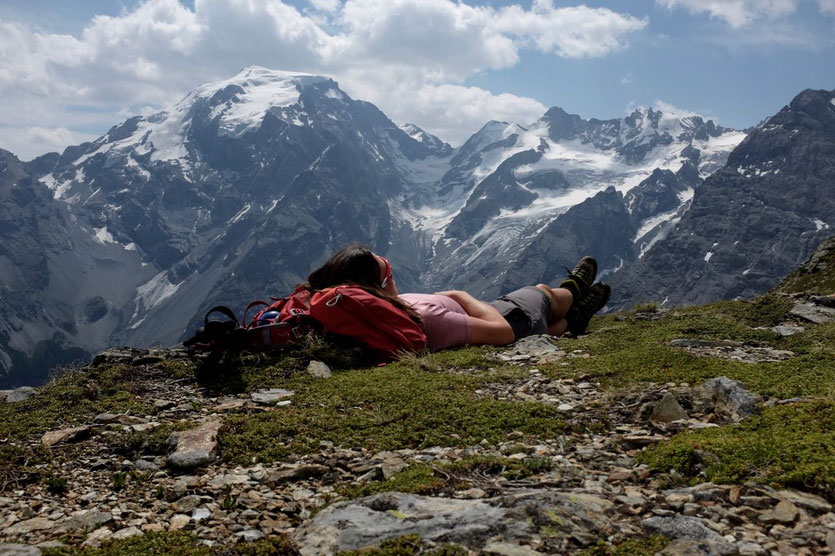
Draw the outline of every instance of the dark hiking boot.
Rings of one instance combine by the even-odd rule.
[[[585,256],[575,265],[574,269],[568,271],[568,276],[558,287],[570,290],[574,298],[572,306],[575,306],[583,295],[593,284],[597,274],[597,262],[593,257]]]
[[[610,298],[611,294],[611,289],[608,284],[602,282],[592,285],[585,294],[581,297],[579,301],[569,312],[566,316],[568,323],[568,330],[575,336],[579,336],[585,332],[593,315],[599,311],[606,305]]]

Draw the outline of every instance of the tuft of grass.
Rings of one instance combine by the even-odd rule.
[[[172,432],[187,430],[194,427],[195,423],[191,421],[182,421],[174,423],[165,423],[153,429],[146,431],[132,431],[113,436],[109,442],[114,451],[124,457],[134,459],[141,455],[165,455],[168,451],[168,438]]]
[[[808,403],[766,408],[761,415],[750,417],[737,425],[679,433],[671,439],[639,453],[638,459],[656,470],[667,471],[675,470],[686,475],[694,476],[697,451],[711,452],[718,457],[718,462],[704,469],[704,478],[713,482],[734,483],[752,481],[774,485],[817,490],[831,497],[835,492],[835,400],[816,400]]]
[[[658,304],[653,302],[646,303],[637,304],[625,313],[628,315],[633,316],[637,314],[644,313],[654,313],[658,312]]]
[[[68,489],[68,480],[66,477],[50,474],[45,478],[45,482],[48,492],[55,495],[62,495],[66,493]]]
[[[225,460],[232,462],[274,461],[318,450],[320,440],[330,441],[343,446],[376,450],[473,445],[484,439],[494,443],[504,440],[508,432],[518,430],[530,435],[556,436],[564,429],[564,421],[556,408],[537,403],[500,401],[478,398],[473,391],[485,383],[515,380],[521,376],[523,369],[506,367],[490,371],[493,361],[486,358],[484,350],[473,348],[437,355],[426,370],[422,357],[375,368],[340,372],[324,382],[299,373],[279,384],[295,392],[291,405],[278,410],[255,415],[239,415],[229,417],[219,439],[220,453]],[[474,370],[470,373],[451,372],[465,359]]]
[[[502,477],[513,480],[524,478],[552,470],[552,461],[548,458],[531,457],[521,460],[490,456],[474,456],[455,461],[434,465],[427,463],[416,463],[397,473],[390,480],[349,486],[338,491],[344,497],[350,499],[363,497],[385,492],[404,492],[427,495],[431,495],[469,488],[473,477]]]
[[[593,357],[573,359],[567,367],[559,361],[539,366],[552,377],[594,378],[614,388],[644,382],[684,382],[695,384],[716,376],[726,376],[740,381],[758,393],[782,398],[827,395],[835,382],[835,323],[811,326],[804,332],[783,339],[766,328],[782,321],[791,304],[790,300],[774,295],[767,295],[752,301],[733,301],[671,310],[657,320],[641,320],[625,315],[600,317],[592,320],[591,333],[576,340],[560,340],[567,348],[584,350]],[[798,355],[785,361],[764,363],[746,363],[710,357],[701,357],[671,346],[670,341],[677,338],[689,338],[749,342],[793,351]]]
[[[670,541],[666,537],[660,536],[649,536],[647,537],[638,537],[630,538],[617,545],[613,545],[601,540],[595,546],[585,549],[578,554],[581,556],[651,556],[664,549]]]
[[[146,556],[243,556],[298,555],[298,552],[284,535],[279,535],[251,543],[243,543],[229,547],[208,547],[198,543],[197,537],[191,532],[173,532],[151,533],[115,541],[98,548],[83,548],[70,546],[58,548],[43,548],[43,556],[133,556],[139,554]]]
[[[382,542],[379,548],[364,548],[360,550],[352,551],[342,551],[337,553],[337,556],[407,556],[416,554],[420,554],[426,556],[465,556],[470,553],[464,548],[459,545],[451,544],[447,544],[435,549],[429,549],[418,535],[407,535],[393,539],[388,539]]]

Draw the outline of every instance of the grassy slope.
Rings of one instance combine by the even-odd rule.
[[[784,339],[764,328],[780,322],[789,306],[785,298],[769,295],[752,302],[727,302],[672,310],[653,320],[653,310],[594,319],[591,334],[578,340],[559,340],[565,350],[584,350],[592,356],[537,366],[553,377],[593,378],[614,389],[646,382],[687,382],[695,385],[708,378],[723,375],[740,380],[756,393],[783,398],[799,396],[816,398],[811,402],[769,409],[737,426],[682,433],[639,456],[656,469],[690,473],[697,449],[715,453],[720,461],[706,471],[710,480],[737,482],[749,480],[814,489],[832,498],[835,486],[835,323],[807,327],[806,331]],[[566,426],[554,408],[531,402],[504,402],[476,397],[474,391],[484,384],[516,381],[527,376],[527,369],[496,362],[489,348],[468,348],[410,359],[383,367],[360,367],[337,371],[330,380],[313,379],[301,371],[312,356],[328,360],[326,354],[309,349],[278,356],[251,356],[243,359],[235,374],[200,380],[213,393],[245,392],[264,387],[283,387],[296,391],[292,405],[279,411],[229,417],[220,438],[222,458],[231,463],[284,460],[316,450],[320,441],[378,450],[437,445],[458,446],[505,440],[508,432],[519,429],[531,437],[557,438]],[[4,461],[31,461],[33,454],[22,454],[12,443],[24,438],[35,439],[47,429],[88,423],[97,412],[128,410],[145,415],[154,411],[141,397],[143,387],[132,368],[112,366],[62,376],[26,402],[0,405],[0,450],[12,455]],[[750,364],[696,356],[668,345],[673,338],[725,339],[763,343],[799,354],[785,362]],[[446,486],[426,470],[414,465],[390,481],[374,485],[381,490],[442,491]],[[478,467],[488,473],[523,473],[533,470],[539,463],[535,460],[519,462],[466,460],[459,465]],[[168,362],[156,370],[166,375],[191,376],[196,370],[190,362]],[[162,535],[135,542],[152,543],[142,554],[181,540]],[[97,554],[119,554],[137,550],[139,545],[118,544]],[[147,440],[140,433],[126,440],[134,446]],[[345,494],[358,496],[370,493],[359,489]],[[207,553],[194,544],[194,554]]]

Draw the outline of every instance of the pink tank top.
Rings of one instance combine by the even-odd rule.
[[[429,349],[436,351],[455,346],[468,344],[471,339],[471,329],[468,316],[460,304],[449,297],[443,295],[406,293],[398,296],[422,316],[424,332],[427,337]]]

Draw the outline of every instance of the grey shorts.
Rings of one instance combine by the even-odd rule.
[[[517,340],[524,337],[537,334],[546,334],[548,329],[548,322],[551,311],[550,299],[544,291],[534,286],[526,286],[500,297],[496,300],[488,303],[497,309],[510,325]]]

